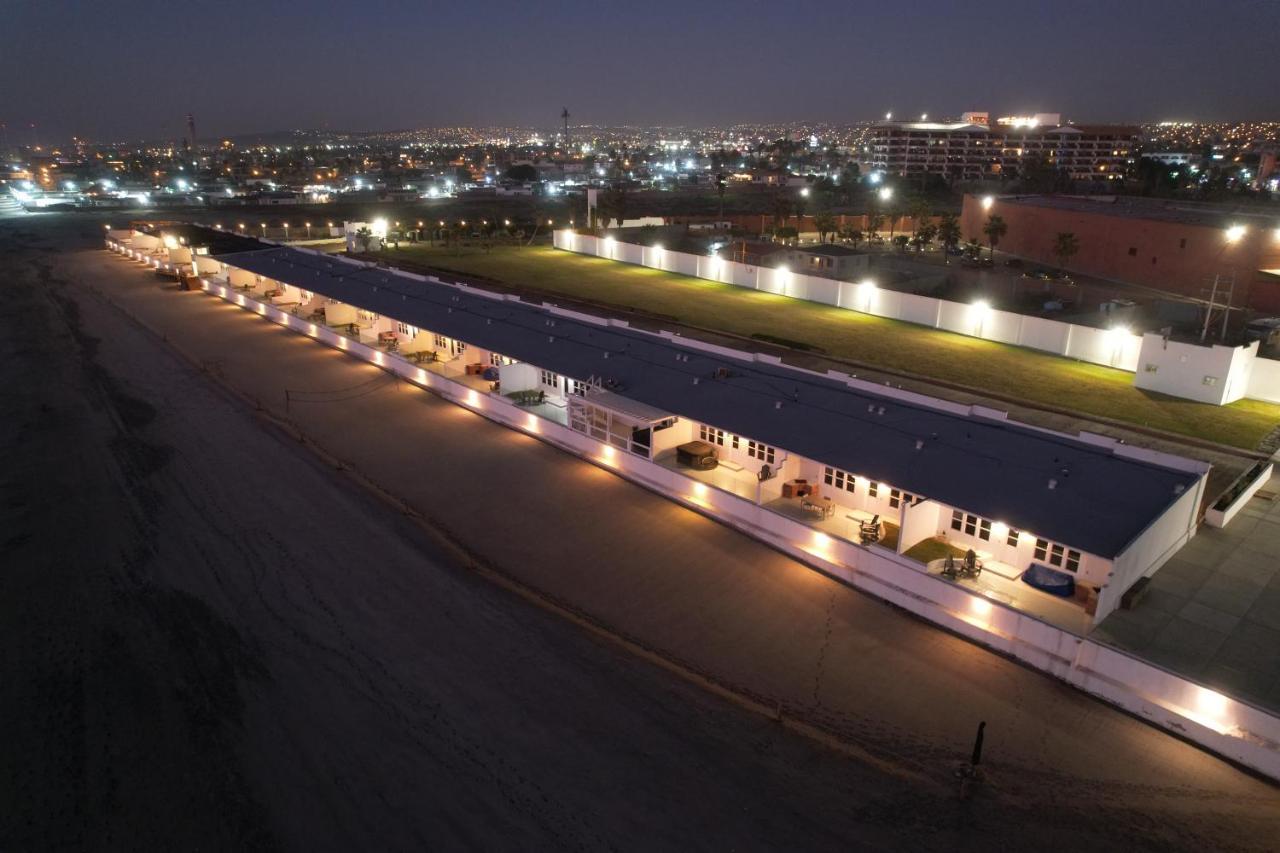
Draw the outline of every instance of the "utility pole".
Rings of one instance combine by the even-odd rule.
[[[1209,301],[1205,311],[1205,317],[1200,338],[1200,343],[1203,344],[1206,339],[1208,330],[1216,300],[1216,295],[1220,276],[1215,274]]]
[[[567,155],[570,147],[569,123],[570,114],[566,107],[563,107],[561,116],[563,123],[564,144],[565,144],[566,153]]]
[[[1220,342],[1225,341],[1230,313],[1232,304],[1235,279],[1234,270],[1230,276],[1223,313],[1223,317],[1222,326],[1219,338]]]

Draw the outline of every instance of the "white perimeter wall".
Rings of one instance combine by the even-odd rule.
[[[837,539],[729,493],[692,480],[645,459],[624,454],[558,424],[541,419],[499,396],[487,395],[344,336],[206,279],[202,289],[273,322],[367,361],[493,421],[534,436],[766,542],[825,573],[968,638],[1028,664],[1228,758],[1280,781],[1280,718],[1139,659],[1071,633],[924,572],[921,565],[874,545],[866,547]],[[937,504],[930,511],[927,501],[911,526],[936,524]],[[108,240],[108,247],[125,254],[129,248]]]
[[[1252,384],[1251,376],[1258,363],[1266,361],[1257,358],[1258,345],[1256,341],[1242,347],[1206,346],[1170,340],[1156,333],[1148,333],[1143,336],[1137,372],[1134,381],[1136,387],[1183,398],[1220,405],[1232,402],[1246,396]]]
[[[557,248],[792,297],[1034,349],[1129,371],[1135,371],[1142,338],[1128,332],[1097,329],[991,309],[981,310],[967,304],[880,289],[857,282],[847,282],[770,267],[760,267],[719,258],[700,256],[560,230],[554,233],[554,244]]]
[[[1177,344],[1176,364],[1163,357],[1155,360],[1159,368],[1155,373],[1144,372],[1143,365],[1152,362],[1148,339],[1159,335],[1140,336],[1121,329],[1101,329],[922,296],[881,289],[858,282],[845,282],[768,267],[759,267],[723,259],[689,254],[559,230],[553,233],[556,248],[811,301],[1041,351],[1135,373],[1135,386],[1187,399],[1220,405],[1246,397],[1280,403],[1280,362],[1257,358],[1257,347],[1202,347],[1190,344]],[[1219,377],[1213,386],[1203,385],[1205,375]]]
[[[1258,358],[1253,362],[1245,396],[1254,399],[1277,403],[1280,403],[1280,360],[1265,358]]]

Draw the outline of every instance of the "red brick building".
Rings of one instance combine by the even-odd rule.
[[[1280,313],[1280,209],[1235,209],[1222,205],[1120,197],[1018,196],[965,196],[961,221],[962,237],[987,244],[982,228],[990,215],[999,215],[1007,225],[1007,233],[998,241],[998,250],[1052,267],[1060,265],[1054,251],[1057,233],[1074,233],[1080,250],[1064,264],[1071,271],[1103,279],[1140,285],[1181,295],[1206,299],[1214,276],[1234,277],[1233,305],[1250,307],[1261,313]]]

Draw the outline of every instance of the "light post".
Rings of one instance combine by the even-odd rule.
[[[266,230],[267,226],[267,223],[263,222],[261,224],[261,233],[263,238],[265,239]]]
[[[309,240],[312,238],[311,225],[310,221],[304,223],[306,229],[307,239]]]

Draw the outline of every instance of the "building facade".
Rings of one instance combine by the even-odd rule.
[[[204,289],[263,314],[277,315],[289,325],[429,386],[434,375],[464,389],[469,406],[517,407],[536,431],[562,430],[595,447],[591,457],[626,463],[649,482],[672,482],[675,493],[710,509],[731,498],[755,513],[754,527],[810,530],[805,548],[885,556],[890,564],[933,575],[944,569],[942,555],[972,553],[985,565],[984,587],[1012,605],[1080,632],[1116,607],[1128,586],[1159,568],[1195,531],[1208,466],[1095,436],[1071,436],[1011,423],[1002,412],[955,404],[844,376],[799,370],[768,356],[682,341],[593,317],[531,305],[496,294],[295,248],[272,247],[190,259]],[[1056,577],[1073,592],[1055,598],[1021,579]]]
[[[998,246],[1001,251],[1056,268],[1062,262],[1054,253],[1057,233],[1072,233],[1077,237],[1078,252],[1064,262],[1068,270],[1102,279],[1139,285],[1173,294],[1227,304],[1264,313],[1280,313],[1280,215],[1188,202],[1111,197],[1086,198],[1035,195],[980,197],[965,195],[960,225],[963,238],[985,242],[982,227],[991,215],[1000,216],[1008,227]]]
[[[1132,126],[1056,124],[1057,116],[1049,116],[1054,125],[1041,124],[1037,119],[1002,119],[990,124],[971,121],[948,123],[884,121],[870,130],[868,166],[911,179],[934,175],[953,181],[1012,178],[1025,174],[1031,163],[1039,162],[1049,169],[1067,174],[1074,181],[1104,182],[1120,180],[1133,162],[1140,129]],[[965,114],[981,120],[982,115]]]

